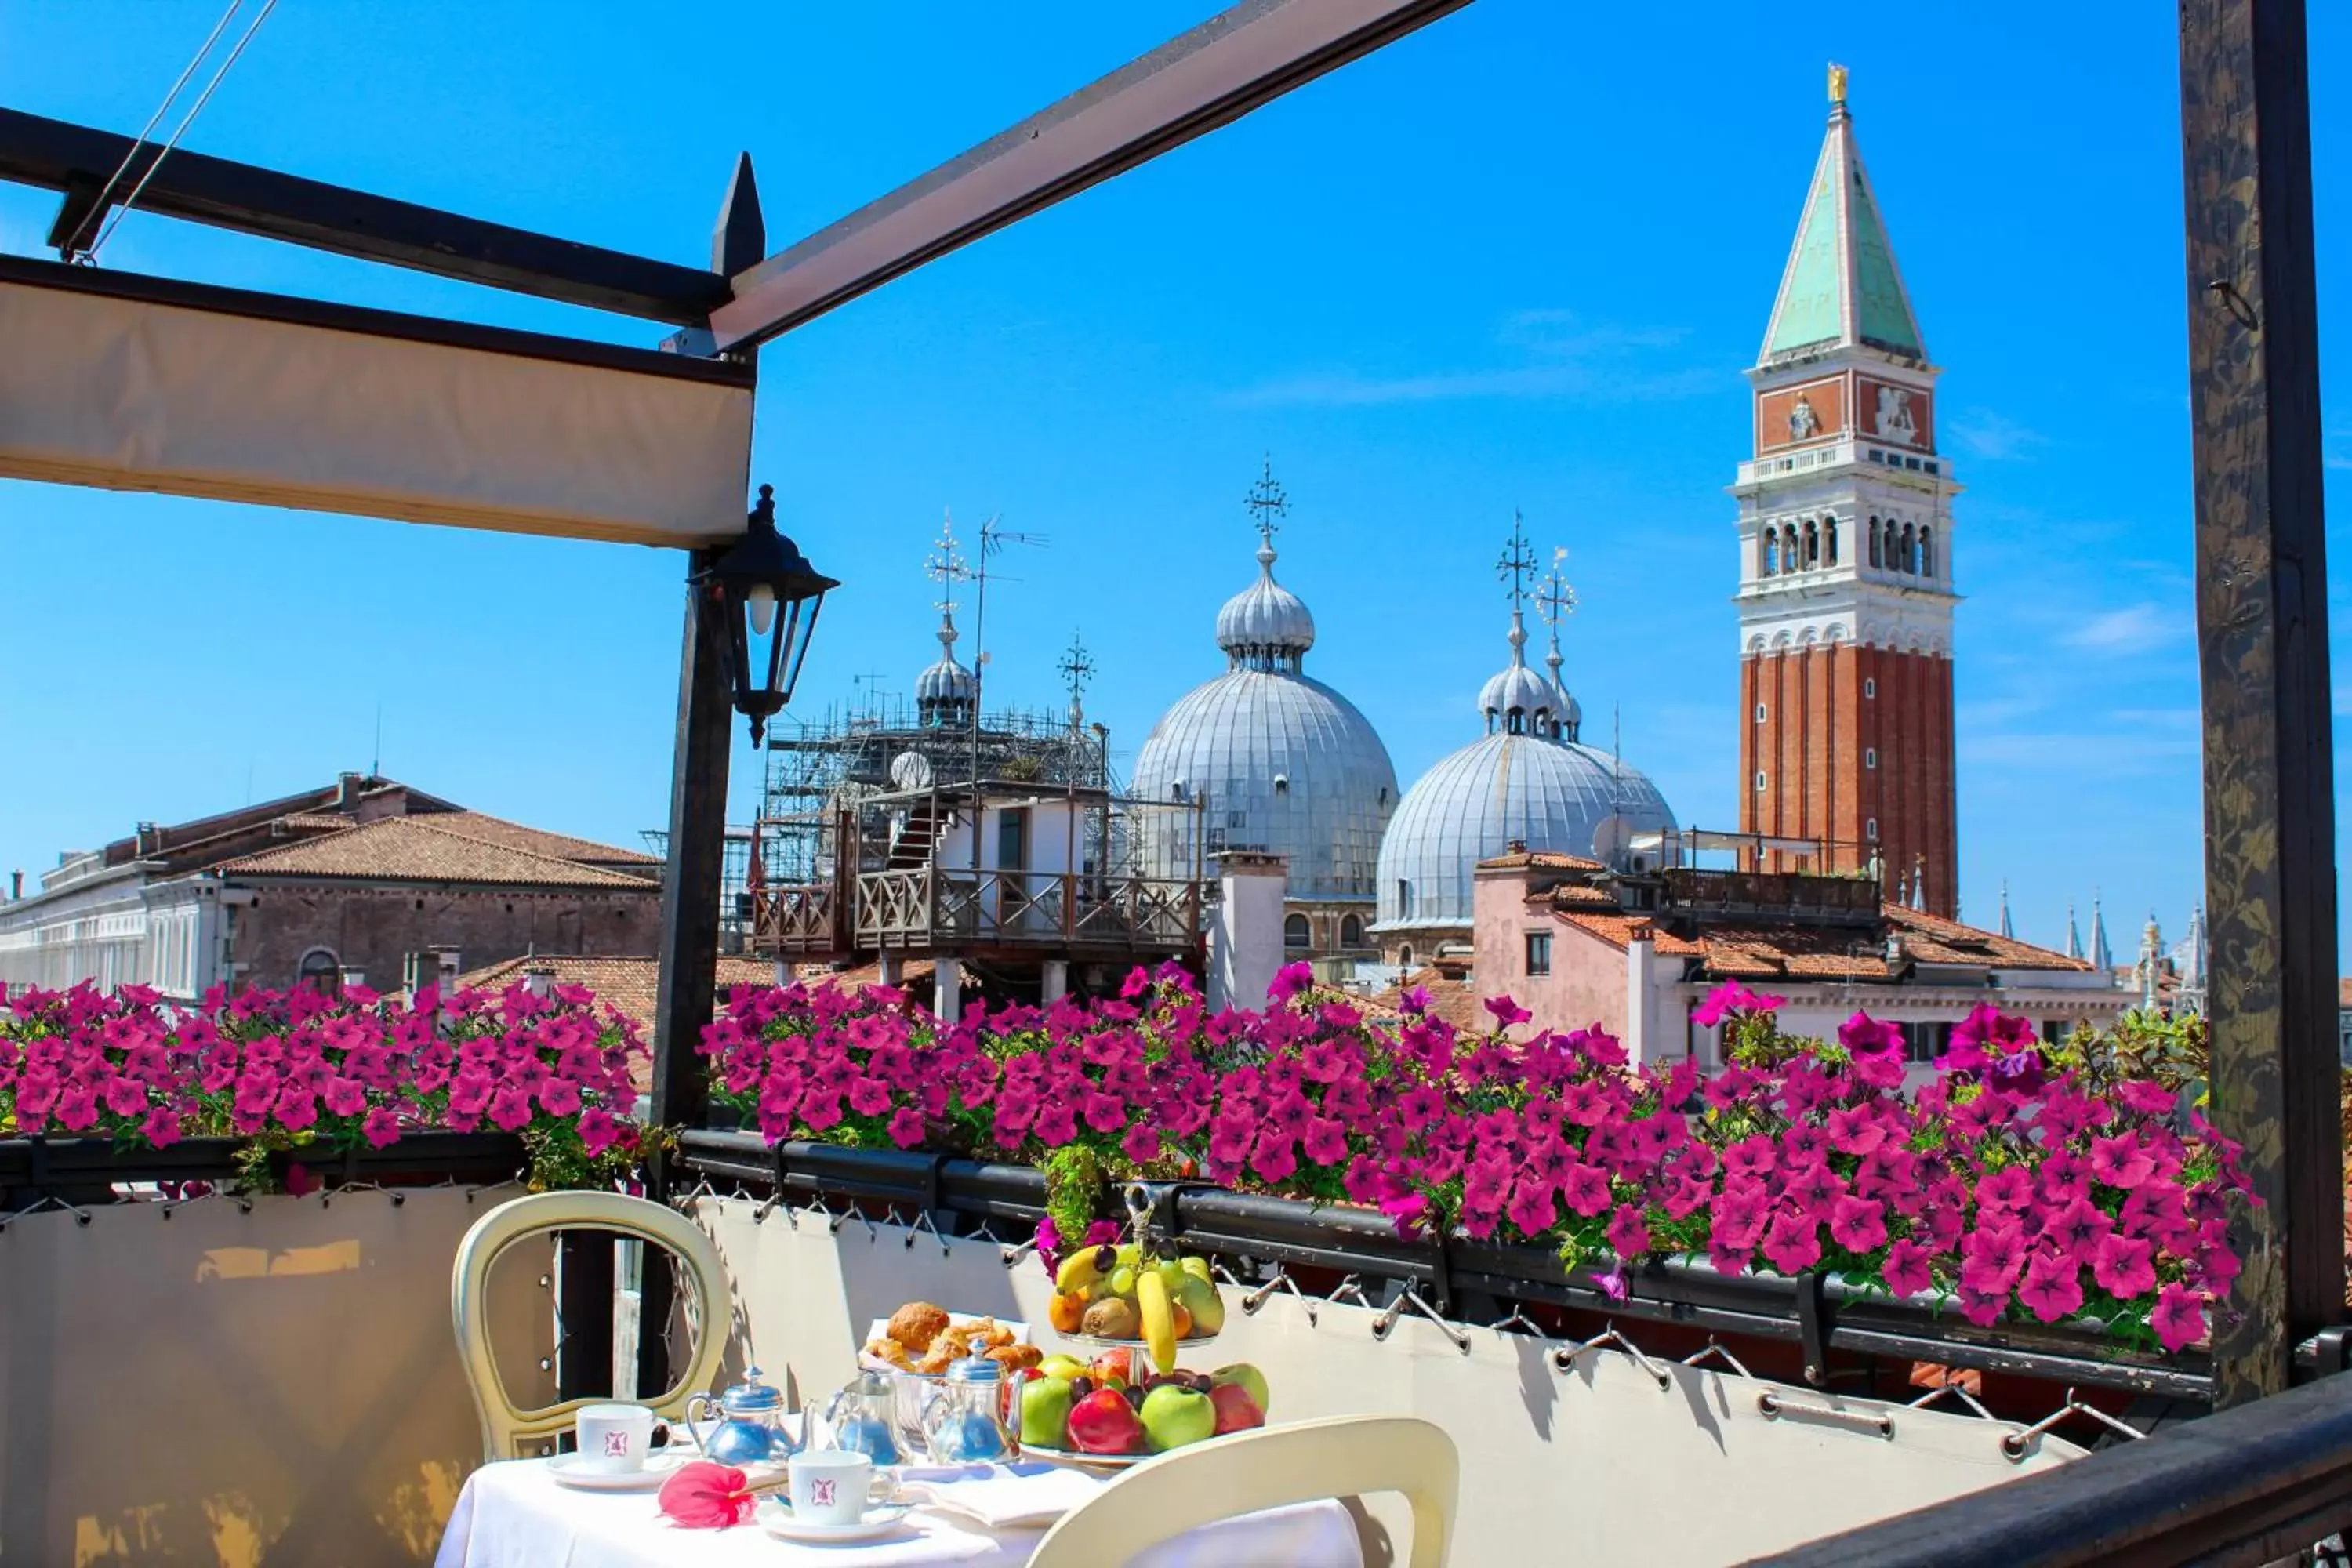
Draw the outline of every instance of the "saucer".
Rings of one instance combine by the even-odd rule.
[[[864,1519],[848,1524],[824,1524],[800,1521],[782,1499],[769,1499],[759,1508],[759,1521],[766,1533],[782,1540],[809,1543],[855,1542],[880,1537],[898,1530],[914,1510],[912,1505],[896,1504],[870,1508]]]
[[[581,1456],[575,1453],[559,1454],[546,1460],[548,1473],[558,1484],[577,1489],[620,1492],[651,1490],[659,1488],[679,1467],[680,1461],[665,1461],[657,1450],[644,1468],[634,1471],[603,1472],[583,1469]]]

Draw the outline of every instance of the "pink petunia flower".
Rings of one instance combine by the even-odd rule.
[[[2181,1284],[2174,1283],[2164,1286],[2149,1321],[2163,1348],[2177,1352],[2189,1347],[2206,1336],[2207,1321],[2204,1308],[2195,1293]]]
[[[1634,1205],[1620,1205],[1613,1213],[1606,1232],[1606,1238],[1611,1250],[1622,1260],[1629,1260],[1647,1251],[1651,1244],[1651,1237],[1642,1209]]]
[[[180,1141],[183,1134],[183,1119],[177,1111],[165,1105],[155,1105],[146,1112],[140,1128],[140,1135],[152,1148],[162,1149]]]
[[[1802,1214],[1785,1211],[1775,1215],[1766,1229],[1761,1249],[1779,1273],[1793,1276],[1804,1272],[1820,1259],[1821,1248],[1816,1222]]]
[[[578,1132],[586,1152],[593,1157],[601,1155],[619,1140],[619,1126],[614,1118],[600,1109],[591,1109],[582,1114],[578,1123]]]
[[[1141,1164],[1157,1158],[1160,1152],[1162,1139],[1160,1132],[1150,1124],[1139,1121],[1128,1130],[1121,1142],[1122,1151],[1131,1162]]]
[[[2094,1276],[2100,1287],[2119,1300],[2129,1300],[2155,1288],[2156,1279],[2152,1265],[2152,1248],[2149,1242],[2118,1234],[2109,1236],[2099,1245],[2094,1262]]]
[[[402,1131],[398,1114],[389,1106],[378,1105],[368,1111],[362,1124],[362,1135],[372,1148],[383,1149],[398,1141]]]
[[[2055,1322],[2069,1317],[2081,1309],[2084,1300],[2080,1282],[2078,1265],[2071,1256],[2044,1248],[2034,1253],[2029,1261],[2017,1295],[2042,1323]]]
[[[1878,1203],[1854,1196],[1841,1196],[1832,1205],[1830,1223],[1832,1238],[1842,1247],[1854,1253],[1873,1252],[1886,1241],[1884,1206]]]
[[[2138,1187],[2155,1173],[2155,1161],[2136,1135],[2126,1133],[2118,1136],[2094,1138],[2088,1161],[2093,1178],[2104,1185],[2126,1193]]]
[[[1933,1286],[1929,1251],[1908,1238],[1895,1240],[1888,1248],[1886,1258],[1880,1275],[1890,1290],[1899,1297],[1921,1295],[1928,1291]]]

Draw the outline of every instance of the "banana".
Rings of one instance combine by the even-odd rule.
[[[1087,1247],[1073,1254],[1062,1260],[1055,1276],[1055,1289],[1060,1294],[1086,1293],[1103,1274],[1100,1259],[1113,1251],[1108,1247]]]
[[[1142,1273],[1136,1281],[1142,1336],[1148,1346],[1156,1369],[1163,1373],[1175,1371],[1177,1363],[1177,1344],[1168,1289],[1165,1280],[1155,1271]]]

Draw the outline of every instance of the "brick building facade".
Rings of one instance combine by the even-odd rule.
[[[1738,471],[1740,550],[1740,830],[1818,846],[1811,855],[1769,848],[1752,860],[1759,868],[1851,872],[1875,867],[1896,901],[1949,917],[1958,904],[1952,668],[1952,498],[1959,492],[1936,444],[1936,378],[1858,154],[1841,82],[1812,184],[1752,381],[1755,411],[1753,455]]]

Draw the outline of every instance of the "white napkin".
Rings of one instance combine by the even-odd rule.
[[[958,1467],[909,1467],[897,1474],[902,1490],[921,1501],[967,1515],[992,1531],[1047,1526],[1091,1499],[1107,1483],[1102,1479],[1063,1466],[1034,1460]]]

